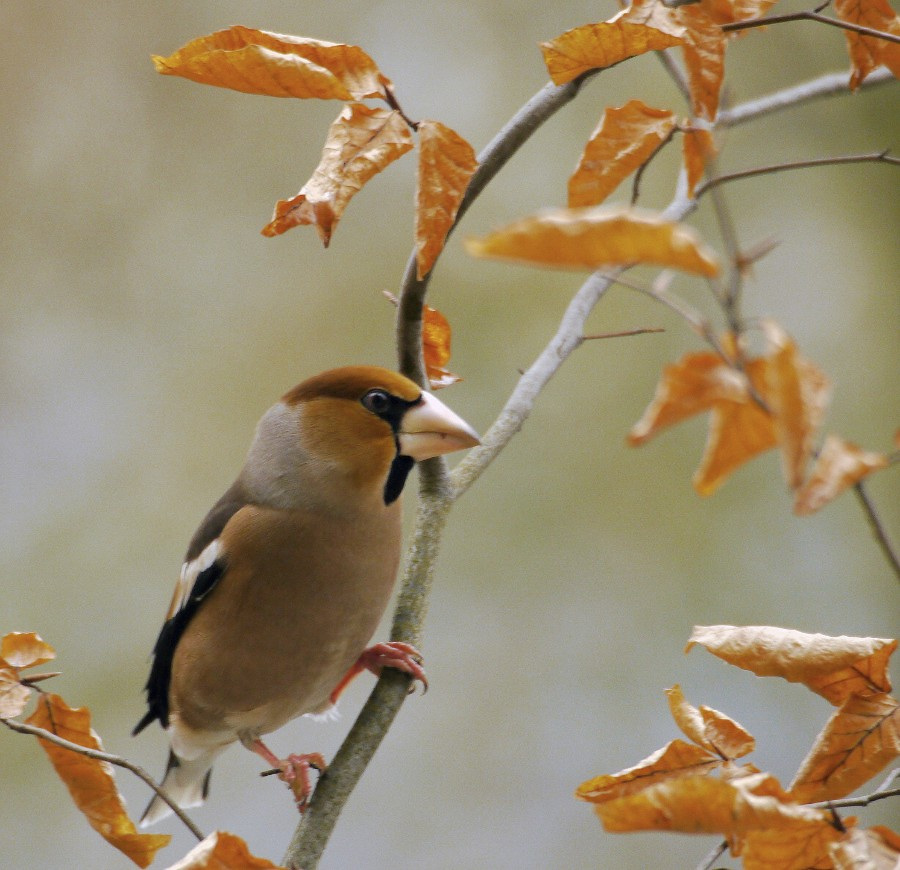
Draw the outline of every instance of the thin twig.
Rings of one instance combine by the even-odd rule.
[[[202,842],[205,836],[177,804],[175,804],[157,783],[152,776],[139,766],[120,756],[103,751],[79,745],[42,728],[12,719],[2,719],[3,724],[15,731],[34,736],[86,757],[121,767],[130,771],[146,784],[168,805],[187,828]]]
[[[803,12],[792,13],[726,24],[722,26],[722,30],[726,32],[737,31],[752,28],[796,21],[809,20],[829,25],[871,37],[895,43],[900,43],[900,36],[827,16],[822,15],[815,11],[801,11]]]
[[[840,156],[831,158],[821,158],[768,165],[721,175],[707,181],[698,186],[695,192],[695,198],[698,199],[712,189],[724,183],[747,178],[784,171],[833,165],[873,162],[879,162],[894,165],[900,165],[900,158],[890,156],[887,151],[881,151],[865,154]]]
[[[727,841],[724,840],[708,852],[697,867],[696,870],[710,870],[718,859],[724,854],[728,846]]]
[[[640,185],[644,172],[651,162],[673,138],[677,128],[673,127],[661,142],[657,146],[644,162],[638,167],[633,180],[632,188],[631,205],[635,205],[639,197]]]
[[[621,331],[585,335],[580,339],[583,341],[603,340],[613,338],[628,337],[646,334],[661,333],[665,331],[664,327],[644,327]]]
[[[854,490],[872,530],[874,536],[886,559],[896,575],[900,580],[900,557],[891,542],[865,486],[864,481],[860,480],[854,486]]]

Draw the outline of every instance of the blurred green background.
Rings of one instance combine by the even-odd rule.
[[[0,631],[36,630],[59,650],[56,689],[73,705],[88,704],[107,748],[161,773],[166,746],[160,729],[128,737],[140,713],[148,658],[192,529],[237,471],[258,417],[285,389],[318,370],[355,361],[393,366],[392,310],[380,291],[396,290],[411,244],[414,161],[409,156],[372,182],[351,204],[327,252],[309,228],[270,241],[259,234],[276,199],[294,194],[309,176],[339,105],[252,97],[155,75],[149,57],[232,23],[363,45],[390,77],[408,115],[442,119],[480,148],[546,79],[536,42],[613,13],[612,4],[333,2],[38,4],[6,0],[4,10],[0,292],[0,545],[4,591]],[[741,470],[716,496],[701,501],[689,486],[706,435],[702,419],[683,425],[636,451],[623,438],[650,398],[661,366],[699,343],[675,316],[618,287],[590,318],[593,332],[662,324],[665,334],[586,344],[551,383],[524,429],[450,517],[423,646],[432,689],[409,700],[345,811],[322,867],[433,868],[694,867],[715,839],[607,834],[572,791],[584,779],[632,765],[676,735],[662,689],[679,681],[690,700],[725,710],[758,736],[755,764],[789,780],[830,710],[824,701],[795,686],[757,679],[698,652],[680,655],[693,623],[773,624],[834,634],[894,636],[898,625],[898,589],[851,495],[808,520],[793,517],[774,453]],[[833,379],[834,401],[826,427],[873,449],[888,449],[897,421],[897,170],[868,165],[800,172],[736,184],[727,190],[740,236],[747,245],[772,235],[781,242],[746,287],[746,313],[775,316]],[[581,276],[468,260],[459,239],[564,199],[566,179],[604,107],[634,98],[681,110],[677,94],[652,56],[604,72],[528,144],[473,208],[436,271],[430,299],[455,327],[451,369],[466,379],[441,397],[482,431],[488,427],[523,369],[543,347]],[[5,867],[125,868],[132,865],[87,828],[33,740],[4,731],[0,733],[0,863]],[[897,143],[898,90],[892,86],[805,106],[726,133],[722,168],[886,148]],[[847,65],[841,32],[807,23],[756,32],[728,49],[728,95],[735,102]],[[200,827],[237,832],[258,853],[279,860],[297,819],[286,792],[258,776],[259,760],[235,748],[215,768],[211,800],[194,815]],[[334,752],[372,683],[365,676],[346,695],[339,724],[294,723],[272,737],[274,750]],[[646,173],[643,203],[662,207],[670,197],[677,157],[672,148]],[[895,473],[872,480],[871,491],[894,538],[900,539]],[[136,814],[149,798],[142,783],[120,772],[121,789]],[[174,842],[157,863],[173,863],[193,844],[173,822]],[[679,278],[677,292],[705,307],[705,285]],[[721,250],[706,202],[693,222]],[[864,817],[889,819],[884,805]]]

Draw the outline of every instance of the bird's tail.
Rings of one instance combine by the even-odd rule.
[[[165,775],[161,785],[171,799],[182,809],[201,805],[207,797],[210,780],[212,763],[216,753],[204,754],[193,760],[186,760],[177,756],[170,751]],[[141,827],[146,827],[159,821],[172,814],[172,810],[157,794],[150,802],[140,820]]]

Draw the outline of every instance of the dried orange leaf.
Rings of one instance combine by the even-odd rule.
[[[13,668],[20,669],[32,667],[54,659],[56,654],[53,648],[45,642],[35,632],[12,632],[5,635],[0,642],[0,659]]]
[[[467,239],[465,248],[473,255],[559,268],[591,270],[606,266],[647,263],[707,276],[718,275],[719,267],[714,254],[691,227],[665,220],[657,214],[634,208],[597,206],[583,209],[548,209],[522,219],[479,239]]]
[[[423,309],[423,355],[431,389],[439,389],[460,381],[460,377],[450,372],[445,368],[450,358],[451,329],[449,323],[442,313],[438,310],[426,305]]]
[[[281,234],[298,225],[314,225],[326,248],[337,224],[351,198],[374,176],[413,147],[413,141],[407,125],[398,111],[367,107],[359,102],[344,107],[329,130],[320,163],[309,180],[295,197],[277,203],[272,221],[261,232],[269,237]]]
[[[707,130],[699,128],[686,128],[683,132],[683,160],[687,177],[688,196],[693,197],[697,186],[703,177],[706,165],[710,158],[716,154],[715,144],[711,133]]]
[[[696,352],[687,354],[678,362],[665,366],[653,399],[638,422],[631,429],[628,436],[628,443],[633,446],[643,444],[662,429],[695,415],[710,410],[717,402],[725,400],[736,402],[746,401],[747,393],[743,375],[732,367],[727,365],[719,355],[711,352]]]
[[[790,787],[790,794],[795,801],[806,803],[843,798],[869,780],[900,755],[900,704],[888,694],[867,696],[853,695],[834,713],[816,740]]]
[[[444,244],[470,180],[478,165],[474,151],[469,143],[451,129],[437,121],[423,120],[418,126],[420,152],[416,199],[416,226],[415,230],[418,279],[422,279],[431,269]]]
[[[843,840],[848,834],[836,829],[830,821],[823,820],[817,823],[796,825],[792,827],[753,831],[742,841],[743,870],[830,870],[833,866],[829,857],[830,850],[834,844]],[[850,827],[852,819],[842,819],[845,828]]]
[[[765,320],[762,327],[772,349],[767,358],[765,396],[773,415],[782,458],[782,465],[785,479],[791,489],[797,489],[803,481],[807,461],[813,450],[813,439],[823,419],[830,393],[830,385],[825,374],[809,361],[801,357],[792,339],[774,321]]]
[[[355,100],[371,97],[384,97],[391,82],[382,75],[372,58],[357,46],[267,32],[239,26],[233,27],[193,40],[167,58],[152,56],[158,73],[184,77],[196,82],[214,85],[252,94],[286,97]]]
[[[639,100],[632,100],[620,108],[607,108],[598,126],[592,134],[580,159],[578,166],[568,182],[568,206],[572,208],[599,204],[629,175],[648,160],[661,143],[671,134],[676,122],[673,112],[649,107]]]
[[[834,705],[840,705],[853,694],[872,695],[890,691],[891,685],[887,670],[888,660],[897,646],[897,640],[812,634],[770,626],[716,626],[694,626],[685,651],[689,651],[695,644],[700,644],[713,654],[734,665],[751,671],[759,676],[777,676],[792,682],[802,683]]]
[[[171,839],[170,835],[138,833],[125,809],[124,802],[116,787],[112,767],[108,763],[89,758],[45,740],[38,740],[50,759],[58,775],[68,788],[75,803],[98,833],[140,867],[147,867],[153,860],[156,852],[168,844]],[[28,723],[49,731],[69,741],[89,748],[103,750],[99,738],[90,726],[90,714],[87,708],[72,709],[56,694],[43,694],[34,713],[27,719]]]
[[[244,841],[235,835],[221,831],[216,831],[209,835],[196,846],[180,861],[168,868],[168,870],[270,870],[274,868],[278,870],[279,866],[272,863],[266,859],[253,856]]]
[[[718,24],[727,24],[762,17],[775,4],[776,0],[702,0],[702,6]],[[731,36],[742,36],[747,31],[737,31]]]
[[[685,40],[682,49],[688,80],[692,114],[707,121],[714,121],[718,110],[719,96],[724,76],[724,60],[727,37],[721,27],[701,4],[680,6],[677,10],[677,20],[685,26]]]
[[[851,90],[856,90],[865,78],[878,66],[883,64],[889,68],[895,77],[900,77],[900,45],[878,38],[848,31],[844,31],[851,62],[851,76],[849,84]],[[839,18],[847,22],[900,36],[900,19],[886,0],[836,0],[835,9]]]
[[[657,783],[637,793],[598,805],[594,808],[607,831],[614,832],[649,830],[676,831],[686,833],[717,833],[738,840],[754,830],[799,828],[811,832],[828,822],[828,815],[819,810],[783,802],[770,794],[756,794],[738,782],[728,782],[709,776],[694,776]]]
[[[831,845],[829,854],[834,864],[835,870],[894,870],[900,866],[900,835],[882,826],[874,826],[868,829],[853,828],[846,838]]]
[[[670,22],[651,19],[653,24],[629,20],[623,12],[606,22],[584,25],[567,31],[551,40],[540,44],[544,60],[551,78],[556,85],[562,85],[593,69],[605,68],[633,56],[681,44],[684,36],[684,29]]]
[[[810,515],[833,500],[845,490],[876,470],[887,467],[889,460],[885,454],[866,451],[854,444],[834,435],[829,435],[820,451],[810,477],[795,493],[794,512],[799,515]]]
[[[686,700],[678,684],[666,690],[672,716],[683,733],[696,743],[724,759],[732,760],[746,755],[755,748],[755,740],[741,725],[723,713],[707,706],[695,707]]]
[[[727,401],[718,402],[712,410],[704,454],[692,481],[695,490],[701,495],[710,495],[739,467],[755,456],[777,445],[776,433],[772,417],[755,402],[746,397],[743,402]],[[748,362],[744,370],[758,393],[764,389],[762,381],[766,365],[764,358]]]
[[[0,666],[0,719],[9,719],[19,715],[25,709],[32,690],[28,686],[21,684],[17,669]]]
[[[703,775],[715,770],[723,762],[720,758],[702,747],[693,745],[679,739],[675,739],[635,765],[614,774],[597,776],[581,784],[576,791],[576,796],[589,802],[600,803],[618,799],[638,792],[656,783],[676,778]]]

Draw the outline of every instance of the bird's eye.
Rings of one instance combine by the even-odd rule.
[[[390,407],[390,396],[384,390],[378,389],[372,389],[363,396],[361,401],[364,407],[373,413],[380,416],[388,411]]]

